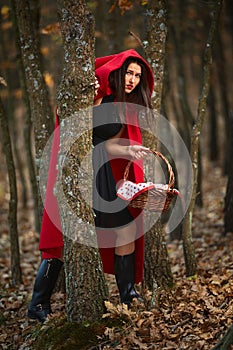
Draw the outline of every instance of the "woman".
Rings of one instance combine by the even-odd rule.
[[[121,302],[130,305],[134,297],[140,298],[134,288],[134,283],[139,283],[143,278],[143,267],[144,245],[142,216],[140,210],[127,208],[124,202],[120,204],[116,197],[116,184],[123,179],[123,172],[128,159],[134,157],[136,161],[130,174],[130,181],[143,182],[142,158],[146,155],[147,149],[141,145],[142,141],[140,129],[138,123],[137,109],[133,107],[132,103],[151,108],[151,96],[154,82],[152,72],[147,62],[134,50],[127,50],[117,54],[96,59],[96,75],[99,84],[99,88],[95,97],[93,119],[93,143],[94,147],[93,156],[94,177],[93,198],[93,207],[95,214],[96,231],[105,273],[115,274],[120,296]],[[56,159],[59,146],[59,136],[55,134],[42,226],[39,248],[42,252],[42,262],[36,277],[32,298],[28,310],[28,317],[44,322],[48,314],[51,313],[50,300],[58,275],[62,265],[63,243],[61,229],[53,223],[48,212],[46,203],[59,215],[57,203],[53,193],[53,187],[56,180]],[[106,205],[102,206],[102,202],[110,204],[116,200],[117,204],[110,212],[106,211]],[[107,107],[106,103],[111,106],[109,115]],[[118,110],[116,102],[121,102]],[[106,121],[106,117],[111,119]]]
[[[134,283],[142,282],[143,276],[144,245],[143,230],[143,218],[140,209],[128,209],[123,201],[116,197],[117,183],[123,179],[125,166],[131,158],[136,159],[129,175],[128,179],[137,182],[143,182],[143,164],[142,160],[147,154],[147,148],[141,146],[142,142],[141,132],[138,123],[138,114],[139,106],[151,107],[151,94],[153,90],[153,75],[147,62],[134,50],[128,50],[118,54],[96,59],[96,76],[100,85],[94,105],[99,107],[94,108],[94,116],[93,143],[95,147],[93,153],[94,175],[95,182],[93,187],[94,199],[95,222],[99,246],[105,273],[115,274],[120,296],[121,302],[130,305],[134,297],[141,299],[134,289]],[[105,103],[109,104],[105,108]]]

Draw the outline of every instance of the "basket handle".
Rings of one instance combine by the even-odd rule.
[[[164,155],[157,151],[151,150],[147,151],[155,156],[157,156],[161,158],[165,163],[167,167],[168,175],[169,175],[168,182],[169,188],[173,188],[175,180],[174,173],[170,164],[166,157]],[[133,162],[133,160],[130,160],[126,166],[124,173],[124,180],[125,182],[128,178],[129,172],[130,167]]]

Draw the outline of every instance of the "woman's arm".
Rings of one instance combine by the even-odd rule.
[[[105,147],[108,153],[113,156],[126,157],[131,157],[137,159],[141,159],[145,157],[148,153],[149,149],[143,146],[139,145],[130,145],[124,146],[119,143],[120,137],[123,131],[124,126],[119,133],[112,138],[106,141],[105,143]]]

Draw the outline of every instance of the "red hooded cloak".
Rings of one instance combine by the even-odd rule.
[[[60,141],[59,134],[59,120],[56,114],[56,121],[54,139],[52,149],[46,196],[43,215],[39,249],[42,251],[42,258],[60,258],[62,253],[63,243],[59,211],[56,199],[53,193],[53,189],[55,184],[57,173],[56,167]],[[149,65],[135,50],[131,49],[113,55],[96,58],[96,69],[95,74],[98,79],[100,86],[96,99],[108,95],[112,94],[108,81],[109,74],[114,70],[120,68],[127,58],[132,57],[138,58],[144,63],[147,70],[148,85],[152,94],[154,83],[154,77]],[[135,242],[135,283],[139,283],[143,279],[144,261],[144,247],[143,224],[142,216],[139,213],[138,209],[130,209],[131,214],[136,218],[138,240],[137,238]],[[142,141],[140,129],[134,118],[133,126],[128,120],[126,115],[126,127],[122,137],[129,139],[132,144],[136,143],[141,144]],[[100,252],[103,263],[104,272],[114,274],[114,247],[110,248],[100,248]],[[110,163],[116,183],[123,178],[123,172],[126,164],[126,160],[114,159]],[[143,182],[142,162],[138,161],[134,166],[130,176],[132,181]],[[54,225],[54,218],[56,222]]]

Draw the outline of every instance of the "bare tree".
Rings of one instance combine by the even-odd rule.
[[[175,52],[174,58],[177,75],[176,83],[177,85],[178,98],[180,113],[180,118],[182,122],[178,124],[178,127],[184,141],[185,141],[186,147],[190,150],[191,131],[194,123],[194,117],[191,110],[188,100],[187,90],[187,78],[185,72],[184,66],[185,48],[186,29],[184,23],[184,18],[186,18],[188,6],[184,1],[180,0],[174,2],[174,25],[170,24],[170,34]],[[198,175],[198,181],[197,183],[199,196],[196,199],[196,203],[200,206],[202,206],[202,195],[201,186],[202,178],[201,173],[202,175],[201,153],[199,148],[198,157],[198,166],[199,170]]]
[[[14,161],[12,151],[11,141],[10,136],[8,124],[6,115],[3,108],[2,102],[0,99],[0,117],[1,137],[3,141],[3,146],[6,158],[8,173],[10,191],[9,212],[8,221],[9,219],[9,226],[11,249],[11,261],[12,283],[13,286],[22,283],[22,276],[20,264],[19,239],[18,241],[17,211],[17,207],[18,201],[17,194],[16,177]]]
[[[89,246],[85,238],[96,243],[93,215],[91,208],[82,198],[80,179],[88,178],[91,172],[91,168],[85,173],[81,165],[82,160],[92,148],[92,116],[91,109],[85,110],[93,105],[94,61],[94,18],[87,8],[86,2],[82,0],[58,0],[58,7],[65,54],[65,63],[61,82],[58,93],[58,107],[61,125],[69,125],[69,129],[60,126],[61,144],[60,159],[64,160],[62,167],[62,188],[56,185],[56,189],[62,221],[62,226],[65,248],[64,255],[66,278],[67,306],[68,320],[80,322],[84,320],[95,320],[101,317],[104,311],[104,301],[107,297],[107,288],[103,272],[99,251],[96,244]],[[72,133],[81,135],[71,145],[67,144]],[[68,155],[64,158],[63,150],[68,149]],[[75,215],[73,220],[70,214],[70,207]],[[61,196],[64,190],[66,200]],[[74,122],[72,117],[77,113]],[[85,244],[80,244],[83,238]],[[73,123],[77,125],[73,130]],[[66,199],[69,205],[67,210]]]
[[[27,198],[28,196],[26,182],[26,177],[23,169],[23,165],[22,154],[19,149],[17,141],[17,125],[15,116],[13,92],[13,88],[11,78],[10,70],[8,66],[2,69],[2,74],[7,82],[8,95],[6,108],[6,113],[8,117],[8,121],[10,133],[15,141],[12,146],[16,164],[16,166],[21,184],[22,189],[21,192],[22,203],[24,208],[26,207],[27,203]],[[1,57],[6,62],[8,58],[7,44],[8,38],[6,34],[1,25],[0,29],[1,33],[0,37]],[[0,22],[3,19],[0,17]]]
[[[187,211],[186,215],[184,219],[183,242],[185,262],[186,266],[186,276],[194,276],[196,273],[196,269],[197,267],[192,237],[192,220],[196,197],[197,193],[198,171],[198,148],[200,135],[205,117],[208,96],[210,84],[211,66],[213,58],[212,52],[217,29],[218,25],[222,3],[222,1],[220,0],[215,3],[213,11],[210,29],[204,52],[204,60],[203,73],[202,90],[200,95],[198,108],[197,115],[197,120],[196,120],[192,130],[191,145],[191,157],[193,172],[193,176],[192,195],[189,207]]]
[[[25,150],[27,165],[32,192],[32,196],[34,205],[34,217],[35,229],[38,233],[40,230],[41,223],[40,210],[39,208],[40,204],[38,186],[36,175],[34,158],[32,148],[32,142],[31,138],[32,132],[32,119],[31,110],[28,91],[27,90],[27,85],[25,72],[23,63],[21,47],[20,46],[20,37],[14,5],[12,2],[12,15],[14,34],[17,56],[18,57],[17,62],[18,72],[19,76],[20,84],[23,94],[23,99],[25,107],[26,112],[24,118],[24,142]]]
[[[222,41],[222,38],[220,34],[220,31],[218,31],[217,36],[217,48],[216,52],[217,56],[217,61],[216,63],[217,67],[217,71],[219,83],[219,93],[221,97],[221,107],[224,123],[224,131],[226,136],[224,141],[225,143],[225,147],[226,151],[224,154],[225,157],[224,162],[224,174],[228,174],[229,167],[231,162],[230,161],[228,157],[230,150],[231,145],[230,144],[231,140],[230,135],[229,121],[230,117],[230,108],[228,100],[228,95],[227,90],[228,92],[227,75],[227,64],[226,59],[224,53],[224,49]]]
[[[49,101],[48,94],[41,67],[40,54],[38,44],[37,33],[35,32],[31,16],[30,6],[28,0],[23,1],[11,0],[12,7],[15,17],[16,24],[19,35],[20,48],[26,82],[26,86],[29,99],[31,115],[33,122],[35,139],[36,157],[36,174],[38,177],[41,157],[49,137],[53,130],[53,119]],[[39,205],[40,211],[40,218],[42,214],[42,204]]]
[[[225,235],[228,232],[233,232],[233,164],[231,160],[232,156],[233,148],[233,131],[232,133],[233,127],[233,115],[231,115],[229,126],[229,133],[230,139],[228,157],[229,158],[228,163],[228,180],[227,184],[225,200],[224,217],[224,231]]]

